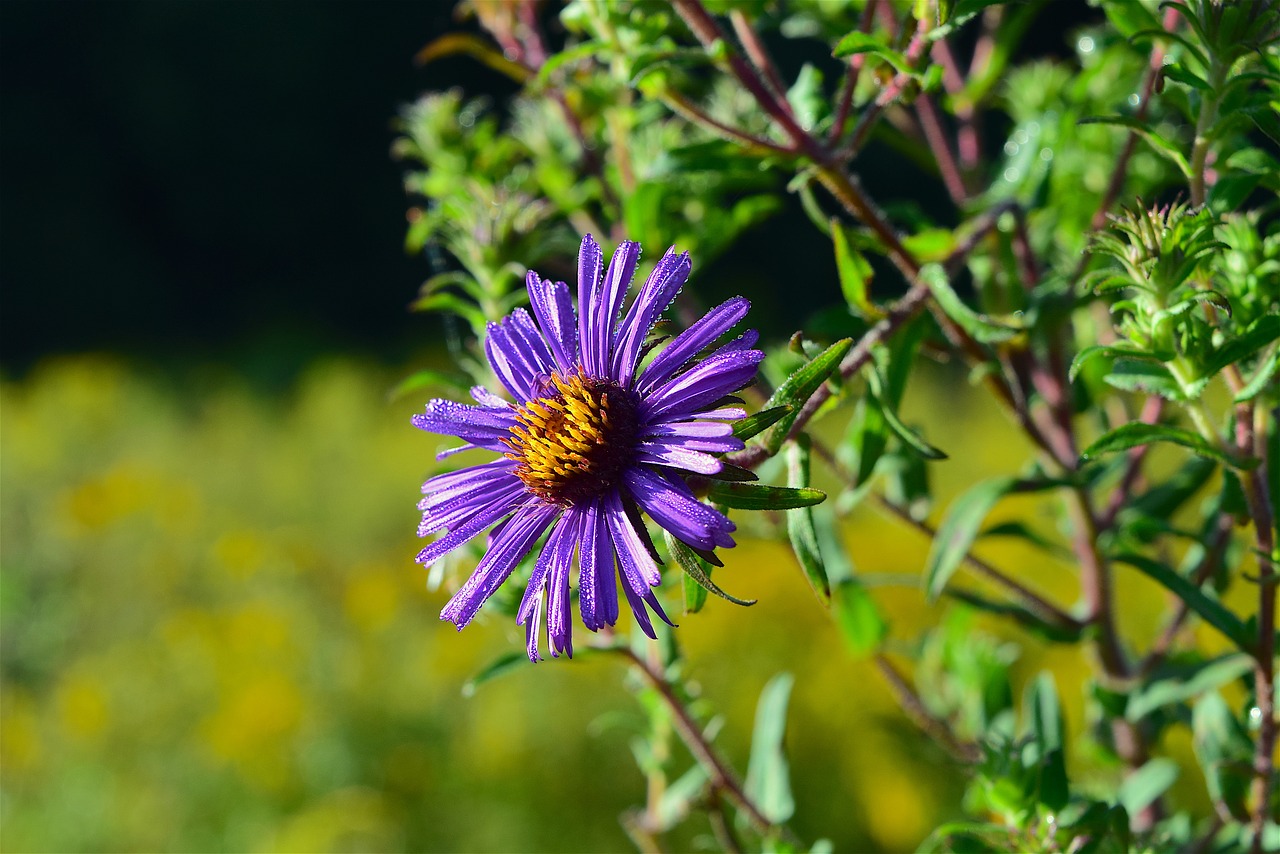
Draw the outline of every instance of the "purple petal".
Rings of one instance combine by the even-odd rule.
[[[721,462],[708,454],[678,446],[657,442],[641,442],[637,447],[636,461],[640,463],[659,465],[684,471],[707,475],[716,474],[722,470]]]
[[[669,343],[642,372],[637,388],[643,393],[667,381],[699,353],[744,318],[750,306],[749,301],[741,297],[735,297],[714,308]]]
[[[458,437],[482,448],[503,452],[507,449],[501,440],[510,436],[510,428],[516,424],[514,413],[508,409],[502,410],[470,406],[442,399],[433,399],[426,404],[425,413],[414,415],[411,420],[414,426],[429,432]]]
[[[703,411],[689,416],[698,419],[740,420],[746,417],[746,411],[743,407],[730,406],[713,410]]]
[[[467,580],[441,611],[441,619],[451,621],[461,630],[472,620],[479,609],[509,576],[514,568],[530,550],[545,530],[563,512],[560,507],[539,502],[522,506],[503,529],[503,535],[490,548]]]
[[[474,510],[473,514],[462,524],[420,551],[415,560],[427,566],[472,539],[483,530],[514,511],[520,506],[519,502],[525,500],[523,496],[518,496],[514,501],[505,495],[499,495],[484,505]]]
[[[526,490],[523,483],[508,470],[502,475],[491,478],[480,478],[442,490],[434,491],[420,502],[419,507],[425,512],[419,530],[419,536],[424,536],[435,531],[452,528],[463,523],[479,509],[497,501],[504,501],[513,506],[518,503]]]
[[[644,430],[643,438],[652,441],[659,441],[672,446],[713,453],[723,453],[740,450],[745,446],[742,440],[735,438],[732,433],[732,425],[723,422],[694,420],[652,425]]]
[[[612,377],[625,387],[631,382],[645,337],[661,313],[667,309],[688,278],[691,268],[688,252],[677,255],[672,246],[659,261],[643,286],[620,326],[612,364]]]
[[[499,323],[489,322],[484,346],[486,355],[500,381],[518,401],[525,402],[536,396],[539,378],[549,375],[554,368],[552,357],[528,313],[522,309],[517,309]]]
[[[759,362],[763,360],[764,354],[756,349],[739,352],[733,352],[707,358],[689,370],[650,392],[641,405],[642,413],[650,423],[676,413],[691,413],[750,383],[756,377]]]
[[[673,476],[636,466],[624,472],[623,480],[635,500],[658,524],[686,543],[702,549],[713,550],[716,546],[731,547],[735,544],[729,534],[737,528],[727,517],[712,508],[697,501],[683,481]]]
[[[572,620],[570,586],[571,566],[575,547],[578,543],[581,529],[581,519],[575,511],[568,510],[552,534],[555,542],[549,541],[546,549],[552,554],[550,569],[547,581],[548,589],[548,634],[553,657],[562,652],[572,658],[572,641],[571,636]]]
[[[609,264],[602,285],[592,288],[586,303],[582,302],[581,289],[584,280],[580,280],[579,325],[583,367],[590,376],[608,377],[610,368],[610,346],[613,341],[615,327],[641,251],[640,245],[632,241],[623,241],[618,246]]]
[[[638,594],[643,595],[652,587],[658,586],[661,582],[661,575],[647,547],[623,507],[621,496],[612,492],[605,500],[605,508],[615,552],[618,556],[626,584]]]
[[[578,259],[578,335],[580,364],[591,374],[598,376],[600,366],[595,363],[596,355],[594,325],[594,308],[599,287],[602,265],[602,254],[599,246],[590,234],[586,234],[581,243]]]
[[[723,353],[740,351],[753,348],[758,341],[760,336],[757,330],[749,329],[734,339],[728,342],[716,350],[712,355],[717,355]]]
[[[577,324],[568,286],[562,282],[552,282],[541,279],[531,270],[527,277],[527,287],[530,297],[530,304],[553,354],[557,366],[563,375],[574,371],[579,362],[578,349]]]
[[[481,406],[485,408],[498,409],[502,410],[511,409],[512,404],[482,386],[477,385],[470,388],[471,397]]]
[[[607,521],[600,508],[599,499],[582,506],[582,519],[579,540],[579,604],[584,624],[590,631],[596,631],[608,623],[606,618],[609,612],[608,597],[612,593],[614,613],[617,607],[614,561],[607,530]]]

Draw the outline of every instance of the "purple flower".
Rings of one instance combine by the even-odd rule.
[[[423,486],[421,535],[446,532],[416,557],[428,565],[491,527],[485,556],[440,614],[462,630],[548,530],[518,612],[517,623],[526,626],[528,655],[537,662],[543,611],[552,655],[571,654],[570,575],[576,549],[580,615],[592,632],[618,620],[617,569],[621,570],[622,590],[641,630],[655,636],[646,606],[671,625],[652,590],[661,582],[654,549],[640,515],[641,510],[682,542],[704,551],[733,546],[734,524],[715,509],[698,501],[684,480],[685,474],[714,475],[723,468],[714,455],[743,448],[728,422],[745,417],[744,409],[717,403],[752,382],[764,353],[752,348],[758,336],[751,330],[701,358],[697,357],[745,316],[750,303],[739,296],[713,309],[641,367],[646,335],[683,286],[690,272],[689,254],[667,250],[623,316],[623,304],[642,248],[626,240],[617,249],[601,280],[601,249],[589,234],[580,245],[577,314],[566,283],[545,281],[531,271],[526,279],[533,315],[521,308],[488,328],[484,352],[514,404],[479,386],[471,390],[477,406],[435,399],[412,422],[421,429],[464,439],[462,449],[483,448],[503,454],[498,460],[430,478]]]

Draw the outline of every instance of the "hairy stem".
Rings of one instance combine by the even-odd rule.
[[[609,648],[624,656],[634,665],[657,692],[672,714],[673,726],[695,759],[708,772],[711,788],[742,813],[757,832],[764,836],[774,836],[784,829],[769,819],[746,793],[734,772],[713,748],[661,670],[640,657],[628,645]]]

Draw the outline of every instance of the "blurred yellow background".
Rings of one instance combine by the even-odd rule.
[[[48,360],[20,381],[0,384],[0,609],[4,682],[0,696],[0,830],[3,850],[364,850],[590,851],[628,848],[618,814],[644,801],[644,782],[629,751],[645,720],[624,686],[622,661],[598,654],[522,667],[464,697],[463,683],[497,655],[523,648],[523,632],[506,617],[486,615],[460,635],[437,618],[448,591],[427,591],[425,571],[414,563],[417,490],[440,443],[408,425],[428,394],[388,404],[386,392],[402,374],[366,363],[336,359],[315,364],[284,394],[270,395],[217,372],[189,372],[181,381],[102,356]],[[744,772],[756,697],[767,678],[784,669],[797,675],[788,735],[798,810],[794,825],[803,838],[830,837],[838,847],[911,848],[941,819],[960,814],[961,775],[903,719],[871,664],[851,657],[772,528],[735,514],[746,536],[715,577],[728,591],[761,601],[747,610],[713,598],[702,613],[677,618],[692,678],[726,721],[716,743]],[[943,503],[975,479],[1013,470],[1025,449],[1002,415],[956,379],[927,373],[914,383],[904,412],[952,457],[932,470]],[[891,616],[894,642],[908,641],[945,611],[926,604],[914,580],[928,547],[917,534],[869,509],[859,509],[842,530],[859,571],[878,583],[873,593]],[[1046,665],[1054,669],[1073,735],[1080,734],[1084,661],[1073,651],[1029,641],[1013,667],[1016,688]],[[1074,573],[1009,540],[979,545],[982,553],[1067,605],[1076,597]],[[1138,643],[1156,631],[1162,594],[1132,573],[1119,578],[1122,623]],[[999,506],[996,519],[1019,515],[1053,533],[1048,506],[1020,498]],[[1199,784],[1181,783],[1174,794],[1191,808],[1205,808]],[[707,829],[694,819],[682,840],[692,846]],[[982,619],[976,624],[1000,639],[1015,636]],[[1175,729],[1174,755],[1190,755]]]

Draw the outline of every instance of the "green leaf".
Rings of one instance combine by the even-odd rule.
[[[978,610],[1010,619],[1037,636],[1056,643],[1077,643],[1082,635],[1082,629],[1051,622],[1017,604],[995,601],[952,585],[944,590],[944,594]]]
[[[1051,810],[1060,810],[1069,802],[1069,790],[1065,762],[1064,747],[1065,739],[1061,705],[1052,675],[1043,671],[1028,687],[1023,700],[1031,732],[1039,751],[1038,800]]]
[[[1199,455],[1217,460],[1236,468],[1250,468],[1246,464],[1210,443],[1197,433],[1167,425],[1132,422],[1108,432],[1091,444],[1081,455],[1081,461],[1085,462],[1100,455],[1119,452],[1155,442],[1168,442],[1189,448]]]
[[[735,423],[733,429],[733,434],[736,438],[745,441],[753,437],[775,423],[793,410],[794,406],[784,405],[762,410]]]
[[[470,383],[465,377],[447,372],[427,369],[416,372],[397,383],[388,393],[388,399],[393,401],[400,399],[409,393],[433,386],[442,386],[455,390],[464,391],[470,387]]]
[[[744,786],[747,795],[759,808],[765,817],[776,823],[783,823],[792,816],[795,806],[789,778],[789,764],[784,747],[787,708],[794,679],[789,673],[781,673],[771,679],[762,690],[757,708],[747,775]]]
[[[891,431],[909,448],[924,458],[932,460],[940,460],[949,458],[946,454],[928,443],[910,428],[904,424],[890,406],[885,405],[883,398],[883,387],[878,372],[873,368],[867,372],[869,393],[877,399],[884,419]]]
[[[1012,477],[1001,477],[978,483],[953,501],[938,529],[927,562],[924,576],[926,589],[930,601],[936,600],[967,554],[977,535],[979,527],[990,511],[1003,497],[1016,492],[1032,491],[1058,485],[1050,482],[1031,482]]]
[[[830,601],[830,584],[819,544],[812,511],[808,506],[787,511],[787,532],[793,550],[804,574],[818,598],[825,604]],[[808,435],[801,434],[787,450],[788,484],[796,490],[807,489],[810,481],[810,460]]]
[[[858,250],[850,245],[845,228],[838,219],[833,217],[830,221],[831,233],[835,249],[836,261],[842,292],[849,307],[858,315],[868,320],[877,320],[885,314],[871,302],[869,288],[874,272],[870,264]]]
[[[905,248],[920,261],[926,263],[941,262],[947,259],[957,247],[956,235],[950,230],[938,228],[926,228],[903,238],[902,243]]]
[[[783,510],[806,507],[818,504],[826,499],[826,493],[820,490],[806,487],[797,489],[754,483],[735,482],[731,483],[716,482],[711,485],[708,496],[714,502],[732,508],[750,510]]]
[[[1233,399],[1235,403],[1244,403],[1252,400],[1264,391],[1272,387],[1271,383],[1280,365],[1280,351],[1272,351],[1265,363],[1259,366],[1254,375]]]
[[[1280,338],[1280,315],[1265,315],[1258,318],[1242,333],[1229,339],[1223,346],[1214,351],[1207,360],[1202,373],[1205,378],[1212,377],[1228,366],[1235,364],[1253,355],[1272,342]]]
[[[766,402],[766,409],[779,406],[791,406],[791,410],[783,415],[764,435],[764,444],[770,455],[775,455],[781,448],[803,405],[838,367],[840,362],[853,346],[853,339],[845,338],[833,344],[811,361],[789,376]]]
[[[1175,760],[1159,757],[1150,760],[1123,780],[1117,793],[1117,799],[1130,814],[1135,814],[1154,802],[1173,784],[1179,775],[1179,768]]]
[[[708,594],[706,589],[695,581],[689,574],[682,574],[681,579],[685,613],[690,614],[700,612],[705,605]],[[709,578],[713,568],[708,564],[701,568]]]
[[[1185,401],[1187,397],[1179,383],[1164,365],[1155,362],[1139,361],[1133,358],[1122,358],[1117,361],[1110,372],[1103,378],[1106,383],[1120,390],[1148,394],[1157,394],[1169,400],[1178,401]]]
[[[691,768],[680,777],[665,787],[657,806],[658,829],[665,832],[670,830],[689,816],[695,807],[695,803],[701,799],[709,781],[708,773],[702,765],[698,764]]]
[[[1205,592],[1171,569],[1156,561],[1141,555],[1131,554],[1123,554],[1113,557],[1116,561],[1130,565],[1173,593],[1198,615],[1248,654],[1253,649],[1253,639],[1241,620],[1217,600],[1209,598]]]
[[[461,316],[478,332],[483,331],[487,323],[487,318],[475,305],[455,294],[438,292],[418,299],[410,304],[410,309],[414,311],[436,311],[451,312]]]
[[[1203,695],[1197,702],[1192,713],[1193,746],[1211,798],[1215,804],[1222,804],[1238,820],[1248,820],[1247,792],[1251,774],[1249,762],[1253,747],[1251,738],[1241,723],[1218,693],[1214,691]]]
[[[1135,118],[1126,116],[1116,115],[1101,117],[1091,117],[1079,120],[1079,124],[1100,124],[1126,127],[1141,135],[1157,152],[1175,164],[1188,179],[1193,175],[1190,165],[1176,144],[1164,138],[1159,134],[1147,127]]]
[[[1173,704],[1186,702],[1216,689],[1245,675],[1252,669],[1252,658],[1242,653],[1234,653],[1205,662],[1166,678],[1160,678],[1142,687],[1138,692],[1131,694],[1124,714],[1128,720],[1136,722],[1156,710]]]
[[[831,605],[837,626],[850,651],[858,656],[865,656],[877,651],[888,633],[888,624],[867,588],[855,578],[847,578],[835,584],[831,591]]]
[[[880,37],[854,30],[842,38],[833,51],[833,57],[841,58],[858,54],[869,53],[886,61],[898,71],[904,73],[913,73],[910,64],[904,54],[891,49]]]
[[[958,324],[970,335],[977,340],[984,343],[994,343],[1007,340],[1024,331],[1019,328],[1003,324],[976,312],[965,304],[952,288],[946,273],[939,264],[926,264],[920,273],[918,278],[929,287],[935,299],[946,315]]]
[[[530,662],[525,652],[511,651],[499,656],[463,684],[461,692],[464,697],[474,696],[478,687],[482,684],[516,669],[521,665]]]
[[[664,538],[668,551],[683,571],[705,590],[737,605],[750,606],[755,604],[757,600],[743,600],[728,594],[711,581],[709,571],[705,569],[698,555],[686,544],[677,539],[669,532],[664,530]]]
[[[1155,356],[1129,347],[1101,345],[1091,345],[1080,350],[1073,359],[1069,369],[1068,378],[1072,383],[1085,363],[1096,356],[1104,356],[1112,358],[1122,357],[1137,358],[1156,358]]]

